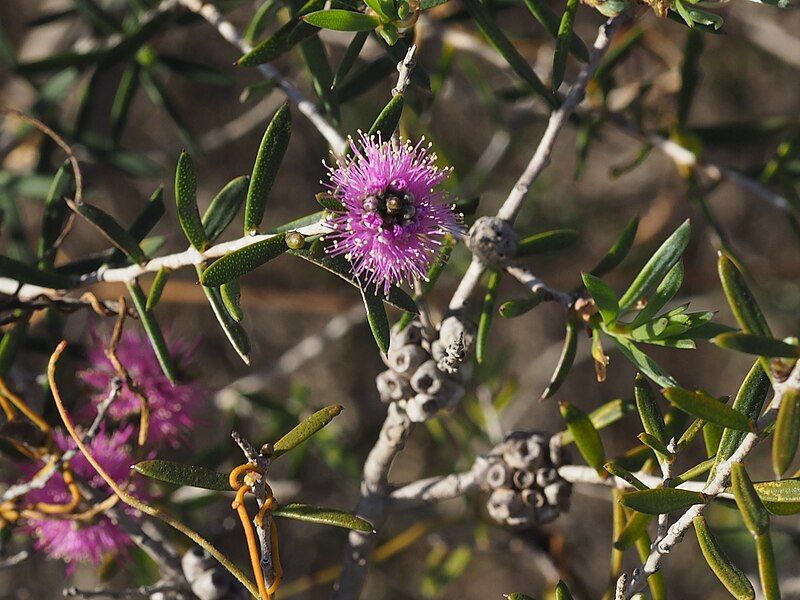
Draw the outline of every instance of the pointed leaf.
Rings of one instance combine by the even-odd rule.
[[[234,279],[224,284],[220,287],[220,291],[223,302],[226,309],[232,318],[237,322],[241,321],[244,315],[240,305],[241,288],[238,280]]]
[[[339,31],[348,31],[355,32],[372,30],[380,26],[381,22],[378,17],[367,15],[363,13],[340,9],[331,9],[312,12],[302,17],[306,23],[322,28]]]
[[[520,316],[526,313],[540,304],[542,300],[542,296],[536,292],[526,297],[507,301],[500,305],[498,311],[501,316],[508,319]]]
[[[582,273],[582,279],[584,284],[594,300],[604,322],[609,324],[614,322],[619,313],[620,308],[616,297],[612,289],[600,279],[588,273]]]
[[[40,270],[8,257],[4,256],[0,256],[0,276],[7,277],[15,280],[21,284],[29,284],[43,287],[59,289],[69,289],[74,286],[72,279],[66,276],[52,272]]]
[[[772,337],[769,327],[763,314],[747,284],[741,272],[730,258],[720,253],[718,261],[719,276],[728,302],[737,321],[745,332]]]
[[[606,477],[606,472],[604,466],[606,462],[603,446],[599,433],[587,415],[575,406],[562,402],[559,406],[561,413],[579,451],[589,465],[593,467],[601,477]]]
[[[559,580],[555,588],[555,600],[573,600],[573,597],[565,583],[561,580]]]
[[[204,271],[200,279],[202,285],[208,287],[218,287],[232,280],[237,279],[249,273],[269,261],[279,256],[288,250],[285,240],[285,234],[281,233],[269,238],[249,245],[229,253],[219,258]]]
[[[653,436],[663,445],[667,443],[664,419],[654,394],[646,379],[641,374],[637,374],[634,383],[635,400],[640,419],[644,428],[645,432]]]
[[[126,254],[133,261],[140,264],[146,261],[146,256],[135,239],[112,217],[104,211],[86,202],[76,205],[72,200],[66,199],[68,207],[79,215],[94,227],[116,247]]]
[[[202,251],[209,245],[208,237],[202,223],[196,200],[197,178],[193,162],[190,155],[184,150],[180,156],[176,167],[175,182],[175,195],[178,217],[182,228],[188,240],[197,250]]]
[[[598,430],[605,428],[616,422],[635,409],[635,405],[630,400],[624,399],[614,399],[602,405],[591,412],[588,416],[593,426]],[[571,431],[568,429],[559,433],[562,445],[567,445],[574,442],[574,438]]]
[[[646,295],[653,285],[661,281],[680,258],[688,243],[691,231],[688,219],[680,226],[672,234],[653,255],[634,280],[619,302],[622,310],[629,309],[639,300]]]
[[[612,475],[622,479],[638,490],[644,490],[649,489],[646,485],[637,478],[634,474],[624,467],[612,461],[605,463],[604,468]]]
[[[628,223],[623,231],[612,246],[604,258],[592,269],[591,274],[599,278],[613,269],[621,263],[627,255],[632,247],[635,239],[638,228],[638,217],[634,217]]]
[[[219,491],[230,491],[229,478],[227,474],[220,473],[200,466],[183,464],[164,460],[145,460],[137,463],[131,467],[136,472],[147,477],[174,484]]]
[[[137,281],[126,282],[126,286],[130,294],[142,325],[149,340],[163,372],[170,382],[174,383],[177,379],[177,372],[167,346],[160,327],[152,313],[146,309],[147,299]]]
[[[573,318],[567,318],[566,333],[559,360],[547,386],[541,396],[540,400],[544,400],[553,396],[564,382],[574,363],[577,349],[578,336],[580,328],[579,323]]]
[[[234,349],[246,365],[250,365],[250,345],[249,340],[245,331],[230,315],[224,305],[219,288],[212,288],[203,286],[203,290],[216,318]],[[204,270],[201,266],[197,266],[196,271],[199,279],[203,277]]]
[[[722,426],[741,431],[754,431],[755,425],[753,421],[741,412],[720,402],[720,401],[701,390],[690,391],[677,387],[670,387],[663,391],[665,397],[673,404],[684,411],[705,420]]]
[[[676,488],[656,488],[652,489],[628,492],[621,495],[620,500],[623,505],[645,514],[656,515],[674,512],[685,509],[696,504],[705,504],[707,499],[702,493]]]
[[[355,515],[333,509],[301,504],[290,504],[276,507],[269,512],[275,516],[308,522],[339,527],[367,533],[374,533],[374,528],[371,523]]]
[[[151,286],[146,302],[146,311],[152,311],[158,303],[160,299],[172,269],[161,267],[155,277]]]
[[[404,94],[397,94],[392,97],[375,120],[368,132],[367,136],[380,135],[382,140],[389,140],[397,128],[401,117],[404,105]]]
[[[291,430],[279,439],[274,445],[274,450],[272,456],[273,460],[302,443],[315,434],[332,421],[335,417],[341,413],[343,407],[339,405],[331,405],[317,411],[305,420],[297,425]]]
[[[494,313],[497,291],[502,275],[500,270],[492,270],[489,275],[482,311],[480,316],[476,339],[476,359],[479,364],[483,362],[485,358],[487,345],[487,339],[492,317]]]
[[[653,381],[662,387],[668,387],[677,385],[677,381],[668,373],[654,360],[642,351],[634,344],[625,338],[612,336],[611,339],[619,349],[633,364]]]
[[[539,23],[542,24],[554,39],[558,36],[560,21],[558,16],[550,7],[547,3],[542,0],[525,0],[525,4]],[[570,41],[570,52],[583,62],[589,61],[589,53],[587,48],[583,41],[573,32]]]
[[[566,7],[561,19],[555,46],[553,61],[552,84],[552,89],[557,92],[563,81],[570,44],[572,40],[575,14],[580,0],[567,0]]]
[[[244,234],[250,234],[256,232],[263,218],[266,204],[270,191],[288,146],[292,128],[291,113],[288,104],[284,104],[276,113],[270,122],[262,139],[253,168],[246,199],[244,225]]]
[[[693,519],[696,535],[702,553],[708,564],[719,580],[736,600],[755,600],[755,592],[747,577],[727,556],[717,542],[707,525],[704,517],[700,515]]]
[[[534,234],[523,238],[518,244],[516,256],[528,256],[541,253],[562,250],[570,247],[578,240],[579,234],[576,230],[570,229],[558,229]]]
[[[768,357],[792,358],[796,358],[800,357],[800,347],[796,345],[787,343],[767,336],[745,333],[740,333],[732,332],[719,335],[712,339],[713,343],[722,348]]]
[[[683,264],[679,261],[670,270],[658,286],[654,294],[649,298],[645,307],[637,315],[633,322],[633,326],[644,324],[651,320],[676,294],[683,282],[684,272]]]
[[[653,519],[653,515],[641,512],[634,512],[632,517],[628,521],[623,530],[613,544],[614,548],[620,551],[626,550],[635,544],[637,540],[647,533],[647,528],[649,524]]]
[[[209,241],[213,243],[225,230],[236,216],[246,198],[250,177],[242,176],[232,180],[222,188],[212,201],[201,220]]]
[[[766,532],[769,528],[769,516],[741,462],[732,463],[730,486],[745,525],[752,535],[757,536]]]
[[[800,390],[790,389],[783,394],[776,422],[772,444],[772,458],[773,468],[777,478],[781,477],[788,469],[795,456],[800,435]]]
[[[66,159],[59,168],[53,179],[45,201],[38,247],[38,257],[45,260],[44,266],[52,266],[55,250],[54,244],[61,234],[66,222],[68,208],[63,198],[71,196],[75,193],[75,183],[71,163]]]
[[[381,352],[385,355],[387,354],[390,346],[390,328],[384,305],[383,300],[371,291],[361,288],[362,299],[366,310],[367,320],[376,343]]]

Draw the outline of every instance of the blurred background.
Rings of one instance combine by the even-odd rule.
[[[244,324],[252,341],[252,366],[246,368],[226,342],[190,269],[173,274],[157,312],[170,337],[199,342],[191,372],[207,389],[200,427],[190,435],[190,446],[158,456],[225,470],[241,460],[228,432],[238,428],[256,442],[274,440],[317,407],[337,403],[346,407],[339,419],[271,473],[280,502],[296,499],[348,510],[356,505],[361,465],[375,440],[386,409],[378,400],[373,379],[383,368],[360,312],[357,292],[337,278],[292,257],[283,257],[243,279]],[[693,237],[684,258],[686,281],[677,301],[690,301],[696,310],[719,310],[718,320],[733,325],[716,274],[716,251],[724,242],[741,257],[777,337],[798,334],[800,322],[800,239],[785,213],[734,183],[692,185],[666,155],[654,149],[637,165],[642,143],[608,122],[592,126],[568,127],[557,143],[552,164],[535,185],[516,226],[524,234],[567,226],[581,232],[578,244],[566,252],[536,256],[530,268],[555,289],[570,290],[603,255],[631,216],[642,219],[633,252],[607,280],[621,291],[654,249],[683,219],[692,218]],[[83,66],[44,68],[25,74],[0,60],[0,104],[37,115],[69,140],[81,160],[87,199],[129,224],[159,183],[169,190],[180,149],[191,148],[199,176],[198,199],[202,210],[231,178],[249,173],[265,125],[283,100],[253,69],[231,66],[240,55],[205,22],[183,16],[147,43],[160,59],[154,72],[158,90],[137,90],[123,130],[112,132],[111,111],[125,64],[96,69]],[[703,49],[697,58],[695,95],[677,128],[687,27],[646,12],[620,38],[631,42],[604,87],[606,108],[628,113],[641,131],[684,137],[705,159],[757,178],[780,144],[797,136],[800,125],[800,14],[738,0],[718,10],[726,22],[721,34],[701,34]],[[499,598],[515,590],[540,598],[559,574],[571,582],[577,597],[600,598],[607,584],[611,530],[609,491],[578,485],[570,513],[542,530],[510,532],[490,523],[480,496],[393,515],[379,535],[380,559],[372,566],[365,598]],[[494,213],[531,156],[546,123],[546,107],[523,92],[505,62],[486,45],[455,1],[431,11],[417,27],[418,63],[430,79],[430,92],[412,85],[401,129],[411,140],[427,135],[444,163],[455,167],[449,190],[460,198],[480,197],[479,215]],[[497,317],[490,337],[490,360],[478,369],[464,406],[416,430],[390,475],[395,483],[469,468],[475,455],[490,449],[492,432],[477,405],[495,402],[502,430],[529,428],[555,433],[564,427],[554,402],[537,402],[558,360],[564,333],[563,309],[546,304],[511,322]],[[86,43],[93,30],[82,17],[54,17],[75,7],[69,0],[1,0],[2,41],[25,63]],[[267,223],[274,226],[318,209],[314,199],[329,156],[324,138],[295,111],[294,132],[268,206]],[[325,598],[331,586],[328,568],[338,564],[346,532],[282,520],[281,551],[286,578],[279,598]],[[42,138],[31,135],[20,144],[3,142],[0,187],[4,212],[15,206],[23,232],[36,235],[46,188],[61,157],[42,157]],[[652,355],[684,385],[701,387],[716,395],[734,394],[750,364],[749,358],[701,344],[694,351],[652,350]],[[247,560],[228,497],[183,493],[154,485],[153,494],[172,494],[171,510],[218,544],[241,565]],[[630,398],[635,370],[622,356],[612,353],[606,382],[597,383],[586,341],[559,396],[588,411],[613,398]],[[340,112],[340,131],[367,129],[390,96],[397,72],[373,67],[384,50],[370,38],[354,70],[374,68],[369,87],[349,90]],[[65,566],[35,553],[23,563],[0,572],[0,599],[56,599],[65,584]],[[703,560],[691,534],[663,568],[671,598],[727,598]],[[543,77],[548,72],[554,43],[520,2],[493,2],[498,19],[523,55]],[[153,582],[152,565],[136,553],[98,569],[78,566],[69,583],[92,588],[102,574],[112,588]],[[36,317],[13,374],[17,387],[34,386],[56,341]],[[757,573],[751,539],[733,511],[716,507],[708,516],[727,550],[748,573]],[[776,519],[774,540],[782,574],[794,578],[800,547],[797,517]],[[86,330],[94,326],[106,339],[113,323],[83,311],[64,317],[66,336],[79,348],[93,343]],[[459,248],[429,302],[440,316],[470,257]],[[601,433],[610,456],[633,447],[640,426],[634,414]],[[78,258],[106,246],[84,223],[78,223],[62,249],[60,261]],[[311,97],[313,85],[296,49],[273,62],[277,69]],[[314,352],[285,353],[336,318],[337,333]],[[165,254],[186,248],[173,210],[154,231],[166,236]],[[580,6],[575,29],[589,45],[603,18],[588,6]],[[333,64],[338,64],[350,36],[326,31],[321,36]],[[243,31],[261,3],[245,0],[226,14]],[[753,454],[753,476],[771,478],[766,446]],[[100,298],[113,299],[125,292],[122,286],[103,284],[92,289]],[[501,300],[524,295],[516,282],[503,281]],[[598,108],[600,90],[593,86],[583,112]],[[785,597],[800,597],[800,585],[788,580]],[[791,197],[798,189],[773,183],[772,189]],[[0,461],[4,479],[14,479],[11,463]],[[262,37],[277,28],[281,17],[273,15]],[[566,81],[572,81],[580,64],[569,62]],[[626,569],[639,564],[632,550],[626,556]]]

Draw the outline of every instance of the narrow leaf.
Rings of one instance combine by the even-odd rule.
[[[560,21],[556,13],[550,7],[547,3],[542,0],[525,0],[525,4],[539,23],[542,24],[554,39],[558,36]],[[589,61],[589,53],[587,48],[583,41],[573,32],[570,41],[570,52],[583,62]]]
[[[776,422],[772,444],[772,460],[773,468],[777,478],[781,477],[788,469],[795,456],[800,435],[800,390],[790,389],[783,394]]]
[[[140,264],[146,261],[146,256],[135,239],[116,220],[103,210],[86,202],[77,205],[67,198],[67,206],[94,227],[116,247],[123,252],[133,261]]]
[[[688,244],[691,231],[688,219],[670,236],[654,254],[639,273],[620,300],[620,306],[622,310],[629,309],[649,291],[656,283],[661,281],[678,260]]]
[[[677,381],[668,373],[654,360],[649,356],[643,352],[634,344],[625,338],[612,336],[611,339],[619,349],[638,369],[661,387],[668,387],[677,385]]]
[[[655,438],[662,444],[667,444],[664,419],[652,389],[645,378],[641,374],[637,374],[634,381],[634,389],[636,405],[644,430]]]
[[[621,495],[621,504],[640,512],[653,515],[669,513],[685,509],[696,504],[705,504],[706,498],[702,493],[676,488],[656,488],[652,489],[628,492]]]
[[[575,406],[565,403],[559,403],[560,411],[579,451],[589,465],[593,467],[601,477],[606,477],[606,472],[604,466],[606,462],[603,446],[599,433],[587,415]]]
[[[8,257],[4,256],[0,256],[0,276],[7,277],[15,280],[21,284],[29,284],[48,288],[63,289],[68,289],[74,286],[73,281],[69,277],[48,271],[40,270]]]
[[[199,213],[196,200],[197,178],[193,162],[190,155],[184,150],[180,156],[176,167],[175,180],[175,195],[178,217],[182,228],[188,240],[197,250],[202,251],[208,246],[209,241]]]
[[[200,279],[202,285],[208,287],[218,287],[232,280],[237,279],[249,273],[269,261],[279,256],[288,250],[285,240],[285,234],[281,233],[269,238],[249,245],[229,253],[219,258],[204,271]]]
[[[579,235],[577,231],[572,229],[558,229],[543,232],[525,237],[519,243],[517,248],[516,257],[527,256],[541,253],[562,250],[571,247],[578,239]]]
[[[177,379],[177,372],[167,346],[161,329],[152,313],[146,309],[147,299],[142,289],[136,281],[126,282],[126,286],[130,294],[142,325],[149,340],[163,372],[170,382],[174,383]]]
[[[348,31],[355,32],[372,30],[378,27],[381,23],[380,18],[355,11],[339,9],[324,10],[316,11],[303,16],[303,20],[307,23],[321,28],[339,31]]]
[[[209,241],[213,243],[225,230],[236,216],[246,198],[249,181],[249,176],[241,176],[232,180],[222,188],[212,201],[202,218],[202,223]]]
[[[565,583],[561,580],[559,580],[555,588],[555,600],[573,600],[573,597]]]
[[[730,332],[721,334],[711,340],[713,343],[722,348],[767,357],[794,358],[800,357],[800,347],[766,336],[754,334]]]
[[[645,307],[636,316],[632,324],[633,327],[647,323],[675,296],[683,282],[684,272],[683,264],[679,261],[670,270],[656,288],[655,293],[649,298]]]
[[[508,319],[517,317],[525,314],[540,304],[542,300],[542,294],[534,293],[526,297],[507,301],[500,305],[498,311],[501,316]]]
[[[328,424],[337,416],[341,413],[343,407],[339,405],[331,405],[317,411],[305,420],[297,425],[291,430],[275,442],[272,456],[273,460],[302,443],[315,434]]]
[[[604,322],[609,324],[615,321],[619,313],[620,308],[616,297],[612,289],[600,279],[588,273],[582,273],[582,279],[584,284],[594,300]]]
[[[755,426],[754,421],[741,412],[732,407],[728,406],[701,390],[690,391],[677,387],[671,387],[664,390],[665,397],[674,405],[686,412],[709,422],[740,431],[754,431]]]
[[[742,274],[733,261],[724,254],[720,254],[718,261],[718,270],[723,289],[734,316],[739,324],[745,332],[768,337],[772,337],[769,327],[764,316]]]
[[[755,592],[747,577],[727,556],[717,542],[707,525],[705,519],[701,514],[692,519],[701,551],[709,566],[722,584],[736,600],[755,600]]]
[[[390,343],[390,328],[384,305],[382,299],[371,291],[361,288],[361,293],[365,308],[369,326],[378,347],[385,356],[388,352]]]
[[[200,466],[183,464],[164,460],[145,460],[137,463],[131,467],[136,472],[147,477],[174,484],[219,491],[230,491],[229,476]]]
[[[250,344],[246,333],[242,327],[230,316],[224,305],[219,288],[212,288],[203,286],[203,290],[216,318],[223,330],[232,346],[245,364],[250,365],[250,360],[249,356],[250,350]],[[204,270],[201,266],[197,266],[196,271],[199,279],[202,277]]]
[[[367,533],[375,533],[373,525],[369,522],[357,516],[342,511],[326,508],[302,504],[290,504],[276,507],[269,512],[275,516],[319,524],[339,527]]]
[[[581,327],[575,318],[567,318],[566,333],[559,360],[547,386],[541,396],[540,400],[544,400],[553,396],[558,390],[564,382],[574,363],[577,349],[578,335]]]
[[[637,540],[647,533],[647,528],[649,524],[653,519],[653,515],[641,512],[634,512],[632,517],[628,521],[623,530],[613,544],[614,548],[621,551],[626,550],[635,544]]]
[[[241,288],[238,280],[234,279],[224,284],[220,287],[220,292],[225,308],[233,319],[238,322],[242,320],[243,316],[243,312],[240,306]]]
[[[61,233],[66,222],[68,208],[63,198],[74,195],[75,185],[71,164],[67,159],[59,168],[54,177],[45,200],[39,241],[38,254],[39,258],[44,260],[43,266],[51,267],[56,249],[54,245]]]
[[[605,428],[618,421],[635,409],[634,403],[627,399],[614,399],[602,405],[591,412],[588,416],[593,426],[598,430]],[[567,445],[574,442],[574,438],[571,431],[568,429],[559,434],[562,445]]]
[[[476,339],[476,359],[479,364],[484,361],[486,354],[488,334],[494,310],[498,288],[501,278],[501,271],[497,270],[492,270],[489,275],[482,311],[480,316]]]
[[[731,489],[745,525],[752,535],[757,536],[766,532],[769,528],[769,515],[761,501],[753,484],[746,472],[744,466],[741,462],[733,462],[731,470],[731,477],[730,481]]]
[[[161,267],[154,278],[146,302],[146,311],[152,311],[158,303],[160,299],[172,269]]]
[[[635,217],[628,222],[628,223],[622,232],[604,258],[592,269],[591,274],[599,278],[613,269],[621,263],[627,255],[632,247],[637,233],[639,220]]]
[[[567,0],[566,7],[561,19],[555,46],[553,61],[552,84],[552,90],[557,91],[562,83],[566,69],[566,65],[570,44],[572,40],[574,21],[579,0]]]
[[[368,132],[368,136],[380,135],[382,140],[389,140],[397,128],[401,117],[404,105],[404,94],[397,94],[392,97],[375,120]]]
[[[257,230],[262,220],[270,191],[288,146],[292,128],[291,113],[288,104],[284,104],[276,113],[267,128],[261,142],[254,164],[246,199],[244,225],[244,234],[252,234]]]

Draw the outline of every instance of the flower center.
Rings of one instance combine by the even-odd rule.
[[[389,187],[381,194],[367,196],[363,201],[363,206],[366,211],[379,215],[382,220],[383,229],[389,229],[396,225],[404,226],[414,220],[416,209],[413,195],[403,190]]]

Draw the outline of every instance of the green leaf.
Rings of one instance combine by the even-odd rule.
[[[244,315],[240,305],[241,288],[238,280],[234,279],[224,284],[220,287],[220,291],[223,302],[226,309],[232,318],[237,322],[241,321]]]
[[[783,394],[776,422],[772,444],[772,460],[773,468],[777,478],[781,477],[788,469],[795,456],[800,435],[800,390],[790,389]]]
[[[209,241],[213,243],[224,231],[230,224],[237,214],[245,200],[250,178],[245,175],[232,180],[222,188],[212,201],[201,220]]]
[[[270,511],[273,516],[293,519],[307,522],[344,528],[367,533],[375,533],[373,525],[369,522],[357,516],[338,510],[296,503],[276,507]]]
[[[720,254],[718,260],[718,270],[721,283],[728,302],[737,321],[745,332],[768,337],[773,337],[764,316],[745,280],[743,275],[732,260],[724,254]]]
[[[360,289],[366,312],[368,324],[378,347],[385,356],[388,352],[390,343],[390,328],[383,301],[377,294],[363,288]]]
[[[561,580],[559,580],[555,588],[555,600],[573,600],[573,597],[565,583]]]
[[[560,19],[547,3],[542,0],[525,0],[525,4],[536,19],[550,34],[554,39],[558,37],[560,23]],[[589,52],[586,46],[580,37],[573,32],[570,37],[570,52],[577,58],[583,62],[589,61]]]
[[[335,91],[348,74],[355,63],[366,41],[369,36],[369,32],[356,32],[351,42],[348,46],[342,58],[333,80],[333,87]]]
[[[130,294],[142,325],[149,340],[163,372],[170,382],[174,383],[177,379],[177,372],[167,346],[161,329],[152,313],[146,309],[147,299],[137,281],[126,282],[126,286]]]
[[[733,494],[745,525],[752,535],[757,536],[762,534],[769,529],[769,516],[741,462],[733,462],[731,470],[730,488]]]
[[[382,24],[378,17],[367,15],[363,13],[340,9],[323,10],[316,11],[303,16],[303,20],[310,24],[321,28],[339,31],[349,31],[353,32],[373,30]]]
[[[557,229],[539,233],[525,237],[519,242],[516,253],[517,257],[524,256],[528,256],[541,253],[562,250],[570,247],[578,240],[579,234],[576,230],[570,229]]]
[[[116,220],[103,210],[88,203],[84,202],[78,205],[68,199],[66,201],[69,208],[75,212],[95,228],[110,242],[135,262],[141,264],[147,260],[144,253],[135,239]]]
[[[603,446],[599,433],[587,415],[575,406],[563,402],[559,404],[560,411],[579,451],[589,465],[593,467],[601,477],[606,477],[606,472],[604,466],[606,462]]]
[[[302,16],[321,9],[325,6],[325,0],[309,0],[300,9],[286,24],[281,27],[271,36],[256,46],[237,61],[239,66],[255,66],[265,63],[270,62],[280,56],[305,39],[315,34],[320,30],[300,20]]]
[[[165,204],[163,198],[163,186],[159,186],[149,198],[147,203],[137,216],[129,228],[128,231],[133,239],[141,243],[164,215],[166,211]],[[146,256],[149,253],[145,252]]]
[[[776,560],[769,530],[767,529],[765,532],[755,537],[760,579],[765,600],[781,600],[781,593],[777,571]]]
[[[615,399],[606,403],[589,413],[589,418],[593,426],[598,430],[602,429],[616,422],[635,409],[634,403],[627,399]],[[567,445],[574,442],[574,438],[572,432],[568,429],[559,434],[562,445]]]
[[[594,300],[601,315],[604,322],[608,324],[613,323],[616,319],[619,313],[620,308],[616,297],[612,289],[600,279],[588,273],[582,273],[582,279],[584,284]]]
[[[711,341],[719,347],[731,350],[768,357],[795,358],[800,357],[800,347],[796,345],[787,343],[767,336],[752,334],[731,332],[733,333],[724,333],[715,337]]]
[[[319,254],[315,253],[312,249],[289,250],[289,254],[302,258],[317,265],[338,276],[357,288],[361,289],[360,285],[353,275],[351,266],[347,259],[342,256],[330,256],[323,251]],[[405,292],[396,286],[391,286],[389,293],[384,299],[384,301],[402,310],[416,314],[418,310],[417,306],[413,299]]]
[[[55,243],[61,234],[66,222],[68,208],[63,198],[71,196],[75,193],[75,183],[71,163],[66,159],[59,168],[53,179],[45,201],[38,247],[38,257],[44,261],[41,266],[52,267],[56,249]]]
[[[174,484],[219,491],[230,491],[229,476],[200,466],[183,464],[164,460],[146,460],[136,463],[132,468],[136,472],[147,477]]]
[[[273,460],[302,443],[315,434],[328,424],[337,416],[341,413],[343,407],[339,405],[331,405],[318,410],[305,420],[297,425],[291,430],[275,442],[272,456]]]
[[[146,302],[146,311],[151,312],[158,303],[160,299],[172,269],[165,267],[161,267],[154,278]]]
[[[637,437],[641,442],[654,451],[661,460],[674,461],[674,454],[668,450],[667,446],[657,438],[651,434],[644,432],[646,433],[640,433]]]
[[[508,319],[517,317],[526,313],[540,304],[542,300],[542,295],[538,293],[533,293],[526,297],[507,301],[500,305],[498,311],[501,316]]]
[[[684,275],[683,263],[679,261],[673,266],[660,283],[656,289],[655,293],[649,298],[645,307],[636,316],[632,324],[633,327],[646,323],[656,316],[661,309],[674,297],[682,284]]]
[[[199,213],[196,200],[197,178],[193,162],[190,155],[184,150],[180,156],[176,167],[175,180],[175,195],[178,217],[182,228],[188,240],[197,250],[202,251],[210,244]]]
[[[679,260],[688,243],[691,231],[688,219],[670,236],[654,254],[640,272],[620,300],[620,309],[625,310],[630,308],[639,300],[646,295],[653,285],[661,281],[670,270]]]
[[[561,19],[555,46],[553,59],[552,82],[552,87],[553,91],[557,91],[563,82],[570,45],[572,41],[574,21],[579,0],[567,0],[566,7]]]
[[[697,538],[701,551],[709,566],[720,581],[736,600],[755,600],[755,592],[747,577],[727,556],[717,542],[707,525],[705,519],[702,515],[698,515],[693,521]]]
[[[693,505],[706,503],[706,498],[702,493],[676,488],[656,488],[652,489],[634,491],[621,494],[620,500],[623,505],[645,514],[656,515],[674,512],[685,509]]]
[[[486,354],[488,333],[495,306],[497,291],[502,276],[502,272],[498,270],[492,270],[489,275],[483,306],[479,321],[476,339],[476,359],[479,364],[483,362]]]
[[[126,126],[132,103],[136,93],[139,89],[141,65],[136,61],[127,66],[118,85],[110,113],[110,136],[114,143],[118,143]]]
[[[292,128],[290,108],[285,103],[276,113],[270,122],[262,139],[253,168],[249,185],[245,207],[244,234],[252,234],[256,232],[263,218],[266,204],[270,191],[288,146]]]
[[[612,475],[622,479],[638,490],[644,490],[649,489],[644,483],[639,480],[636,476],[623,466],[612,461],[605,463],[604,468]]]
[[[677,386],[677,381],[668,373],[654,360],[642,351],[634,344],[628,340],[621,337],[611,336],[611,339],[618,348],[626,357],[631,362],[643,373],[660,386],[664,387]]]
[[[760,499],[770,513],[777,515],[790,515],[800,513],[800,479],[794,478],[774,481],[755,482],[753,485],[757,492]]]
[[[246,332],[230,315],[224,305],[219,288],[212,288],[203,286],[203,290],[216,318],[223,330],[232,346],[245,364],[250,365],[250,360],[249,356],[250,350],[250,344]],[[196,270],[198,278],[202,278],[204,271],[203,267],[197,265]]]
[[[752,420],[757,419],[762,409],[767,396],[772,388],[769,380],[758,360],[751,368],[740,387],[731,407]],[[722,435],[716,457],[714,468],[711,473],[712,478],[717,465],[731,457],[740,444],[746,433],[735,429],[726,429]]]
[[[535,92],[552,105],[554,101],[549,91],[536,74],[528,62],[522,57],[491,16],[489,12],[480,0],[464,0],[464,6],[475,21],[484,36],[489,42],[505,59],[517,75],[521,77],[531,88]]]
[[[633,546],[636,541],[646,534],[648,525],[653,520],[653,515],[641,512],[634,512],[632,517],[628,521],[623,530],[613,544],[614,548],[620,551],[624,551]]]
[[[0,276],[7,277],[15,280],[21,284],[29,284],[48,288],[63,289],[69,289],[74,286],[72,279],[66,276],[57,273],[41,270],[5,256],[0,256]]]
[[[289,249],[284,240],[285,234],[281,233],[267,239],[259,241],[229,253],[219,258],[206,269],[200,278],[200,283],[207,287],[218,287],[232,280],[237,279],[249,273],[269,261],[279,256]]]
[[[701,390],[690,391],[677,387],[669,387],[663,391],[666,398],[673,404],[682,410],[688,413],[705,420],[728,428],[751,432],[755,429],[754,421],[735,408],[728,406]]]
[[[301,54],[309,73],[314,90],[326,114],[330,115],[334,122],[338,122],[340,113],[338,99],[332,89],[333,74],[325,45],[318,36],[313,36],[301,42],[299,46]]]
[[[404,105],[404,98],[403,94],[398,94],[393,96],[375,120],[368,132],[368,136],[380,135],[383,140],[389,140],[399,124]]]
[[[590,273],[596,277],[600,277],[613,269],[621,263],[627,255],[632,247],[637,233],[639,218],[634,216],[628,223],[622,232],[606,255],[595,267]]]
[[[580,325],[575,318],[567,318],[566,333],[559,360],[547,386],[541,395],[540,400],[544,400],[553,396],[558,390],[564,382],[574,363],[577,349],[578,335],[581,328]]]
[[[634,391],[637,410],[645,432],[653,436],[663,445],[667,443],[664,419],[654,394],[646,379],[642,375],[637,373],[634,382]]]

